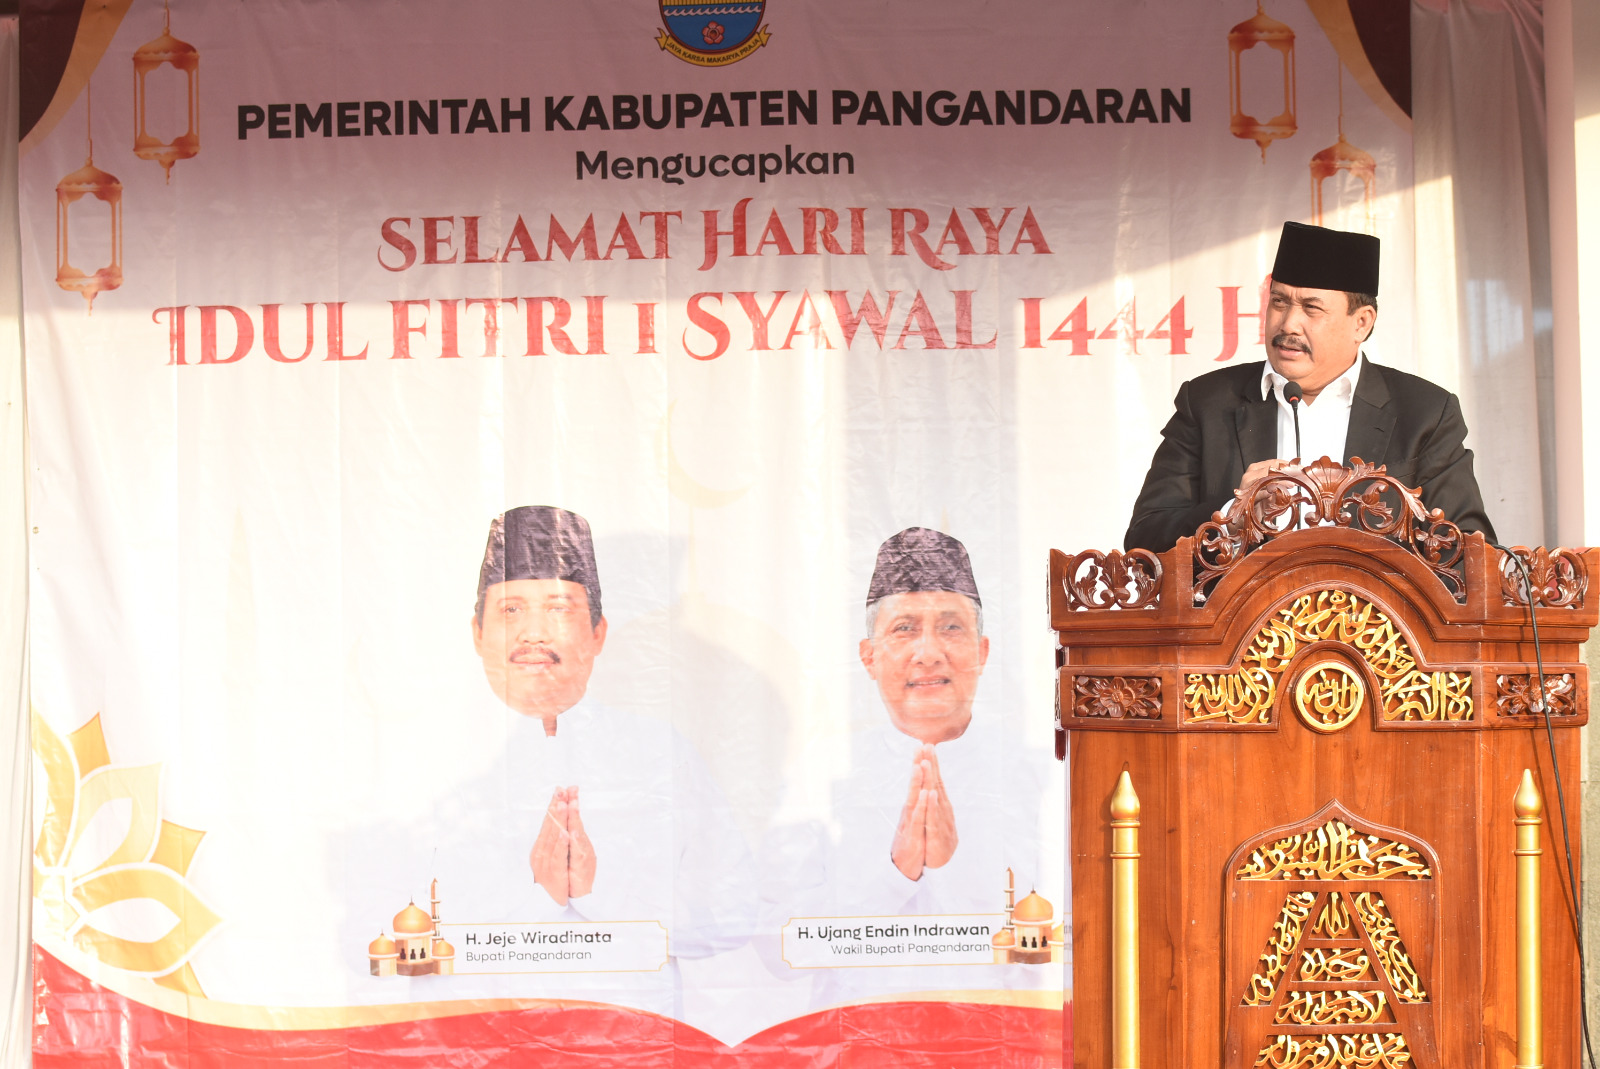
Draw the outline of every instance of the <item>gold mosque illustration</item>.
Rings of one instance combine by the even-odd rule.
[[[991,937],[995,964],[1023,963],[1037,964],[1063,961],[1065,931],[1062,923],[1053,923],[1053,907],[1049,901],[1032,891],[1020,901],[1015,901],[1015,881],[1013,871],[1008,868],[1005,895],[1006,924]]]
[[[430,883],[431,913],[425,912],[412,901],[393,918],[392,934],[382,933],[368,945],[371,976],[453,975],[455,948],[440,933],[440,900],[437,878]]]

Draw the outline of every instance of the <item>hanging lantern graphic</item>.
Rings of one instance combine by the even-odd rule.
[[[1312,216],[1314,225],[1323,226],[1324,212],[1323,181],[1344,171],[1359,179],[1364,186],[1364,231],[1371,234],[1375,229],[1374,200],[1376,166],[1374,157],[1348,142],[1341,131],[1336,144],[1314,154],[1310,163],[1312,190]]]
[[[165,170],[168,183],[174,161],[195,157],[199,150],[198,67],[199,53],[193,46],[174,37],[170,31],[170,11],[168,11],[162,35],[138,48],[133,54],[135,135],[134,152],[137,158],[159,162]],[[169,142],[163,142],[148,132],[146,110],[146,80],[148,75],[164,64],[169,64],[185,76],[186,131]]]
[[[88,139],[88,156],[84,166],[61,179],[56,186],[57,285],[64,290],[84,294],[92,314],[93,299],[98,293],[118,288],[122,283],[122,183],[114,176],[96,167],[93,162],[92,134]],[[88,195],[109,205],[109,263],[91,271],[85,271],[71,264],[71,221],[74,205]],[[86,124],[92,112],[92,94],[86,104]]]
[[[1374,200],[1375,196],[1376,166],[1374,157],[1348,142],[1343,132],[1342,98],[1342,64],[1339,69],[1339,102],[1338,137],[1335,144],[1314,154],[1309,162],[1312,192],[1312,220],[1315,225],[1324,225],[1324,206],[1323,183],[1343,171],[1359,180],[1363,187],[1363,231],[1369,234],[1375,233]]]
[[[1296,94],[1294,32],[1289,26],[1265,15],[1259,3],[1255,16],[1234,26],[1228,36],[1230,57],[1230,130],[1234,137],[1253,140],[1259,145],[1264,163],[1267,146],[1274,140],[1292,136],[1296,131]],[[1278,52],[1282,58],[1283,106],[1279,114],[1265,122],[1243,111],[1242,54],[1258,45],[1263,45]]]

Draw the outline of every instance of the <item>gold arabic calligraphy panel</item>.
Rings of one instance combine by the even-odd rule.
[[[1380,990],[1300,990],[1289,993],[1275,1015],[1274,1023],[1282,1025],[1308,1025],[1312,1026],[1393,1023],[1393,1013],[1388,1009],[1386,993]]]
[[[1435,863],[1428,849],[1395,833],[1360,830],[1357,819],[1333,802],[1298,831],[1246,844],[1235,855],[1229,871],[1236,890],[1229,910],[1246,909],[1246,931],[1264,919],[1259,895],[1273,886],[1282,887],[1283,900],[1253,972],[1249,973],[1232,1014],[1244,1014],[1229,1030],[1248,1042],[1245,1051],[1257,1051],[1255,1065],[1293,1069],[1365,1069],[1411,1065],[1415,1056],[1412,1028],[1430,1029],[1431,1006],[1422,971],[1408,951],[1386,896],[1432,898],[1426,882],[1435,879]]]
[[[1244,1006],[1272,1005],[1288,965],[1298,955],[1300,968],[1290,976],[1290,996],[1279,1006],[1278,1023],[1285,1023],[1287,1009],[1295,1000],[1295,984],[1364,983],[1376,994],[1385,985],[1399,1002],[1414,1004],[1429,1001],[1418,971],[1407,951],[1382,896],[1372,892],[1353,893],[1359,925],[1347,932],[1346,945],[1305,946],[1304,923],[1318,897],[1313,892],[1290,892],[1240,1003]],[[1375,985],[1370,959],[1375,955],[1382,970],[1382,985]],[[1324,913],[1343,897],[1342,892],[1330,892]],[[1289,1020],[1297,1024],[1324,1024],[1325,1020]],[[1320,922],[1312,930],[1310,939],[1320,938]]]
[[[1384,722],[1448,722],[1474,719],[1470,671],[1430,671],[1420,667],[1413,650],[1392,619],[1373,603],[1348,591],[1333,589],[1304,594],[1273,615],[1253,639],[1236,670],[1226,673],[1187,673],[1184,694],[1184,723],[1269,724],[1282,674],[1299,651],[1315,642],[1337,642],[1348,648],[1371,668],[1379,683],[1378,705]]]
[[[1301,967],[1298,979],[1303,982],[1313,983],[1334,982],[1365,982],[1373,979],[1368,955],[1363,946],[1329,948],[1319,947],[1307,949],[1301,955]]]
[[[1244,1005],[1269,1005],[1274,1000],[1278,984],[1293,957],[1294,950],[1300,941],[1305,921],[1316,898],[1313,892],[1300,892],[1288,896],[1273,927],[1274,932],[1260,958],[1257,971],[1251,976],[1249,988],[1243,999]]]
[[[1358,831],[1341,819],[1333,818],[1313,829],[1258,846],[1234,874],[1238,880],[1351,880],[1432,879],[1433,874],[1423,854],[1415,847],[1400,840]]]
[[[1413,1061],[1403,1035],[1397,1032],[1354,1035],[1278,1035],[1259,1054],[1254,1066],[1270,1069],[1409,1069]]]
[[[1378,957],[1386,979],[1401,1001],[1415,1003],[1427,1001],[1427,994],[1423,987],[1417,970],[1402,941],[1382,896],[1371,892],[1362,892],[1354,895],[1357,911]]]
[[[1329,659],[1312,666],[1301,673],[1294,690],[1295,706],[1305,724],[1317,732],[1332,733],[1342,729],[1353,722],[1365,702],[1365,687],[1360,677],[1339,659]]]

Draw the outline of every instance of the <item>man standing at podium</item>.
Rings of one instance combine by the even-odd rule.
[[[1263,320],[1267,360],[1223,368],[1184,383],[1175,400],[1176,412],[1164,429],[1124,538],[1125,547],[1164,552],[1229,504],[1235,494],[1296,457],[1294,413],[1283,391],[1294,382],[1301,390],[1299,458],[1308,462],[1326,455],[1348,464],[1352,457],[1387,466],[1389,475],[1420,492],[1425,506],[1438,509],[1463,529],[1494,538],[1464,441],[1467,430],[1457,397],[1423,378],[1371,363],[1360,351],[1376,324],[1380,240],[1368,235],[1286,222],[1282,231]]]

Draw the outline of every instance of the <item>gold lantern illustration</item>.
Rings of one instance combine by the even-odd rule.
[[[122,201],[123,187],[119,179],[93,165],[92,125],[85,165],[61,179],[56,186],[57,285],[64,290],[84,294],[92,314],[93,299],[98,293],[118,288],[122,283]],[[110,261],[104,266],[87,272],[71,264],[71,219],[73,206],[86,196],[92,196],[109,206],[109,237]],[[86,125],[92,121],[92,94],[86,98]]]
[[[1342,63],[1339,68],[1339,102],[1338,137],[1335,144],[1314,154],[1310,162],[1310,174],[1312,191],[1312,220],[1315,225],[1324,225],[1324,205],[1323,184],[1325,180],[1344,172],[1359,180],[1363,185],[1364,231],[1370,234],[1375,232],[1374,202],[1376,177],[1376,165],[1374,157],[1348,142],[1343,131],[1342,96]]]
[[[172,36],[170,29],[170,10],[167,10],[162,35],[136,49],[133,56],[134,80],[135,155],[141,159],[158,161],[165,170],[168,183],[174,161],[195,157],[199,150],[198,64],[200,55],[193,46]],[[186,131],[169,142],[163,142],[148,132],[146,109],[146,80],[149,74],[164,64],[168,64],[185,75]]]
[[[1258,2],[1256,15],[1233,27],[1228,36],[1230,56],[1230,130],[1234,137],[1253,140],[1259,145],[1264,163],[1266,147],[1274,140],[1292,136],[1296,131],[1296,90],[1294,32],[1289,26],[1266,15]],[[1263,45],[1278,52],[1282,58],[1283,108],[1279,114],[1265,122],[1243,111],[1242,54],[1258,45]]]

